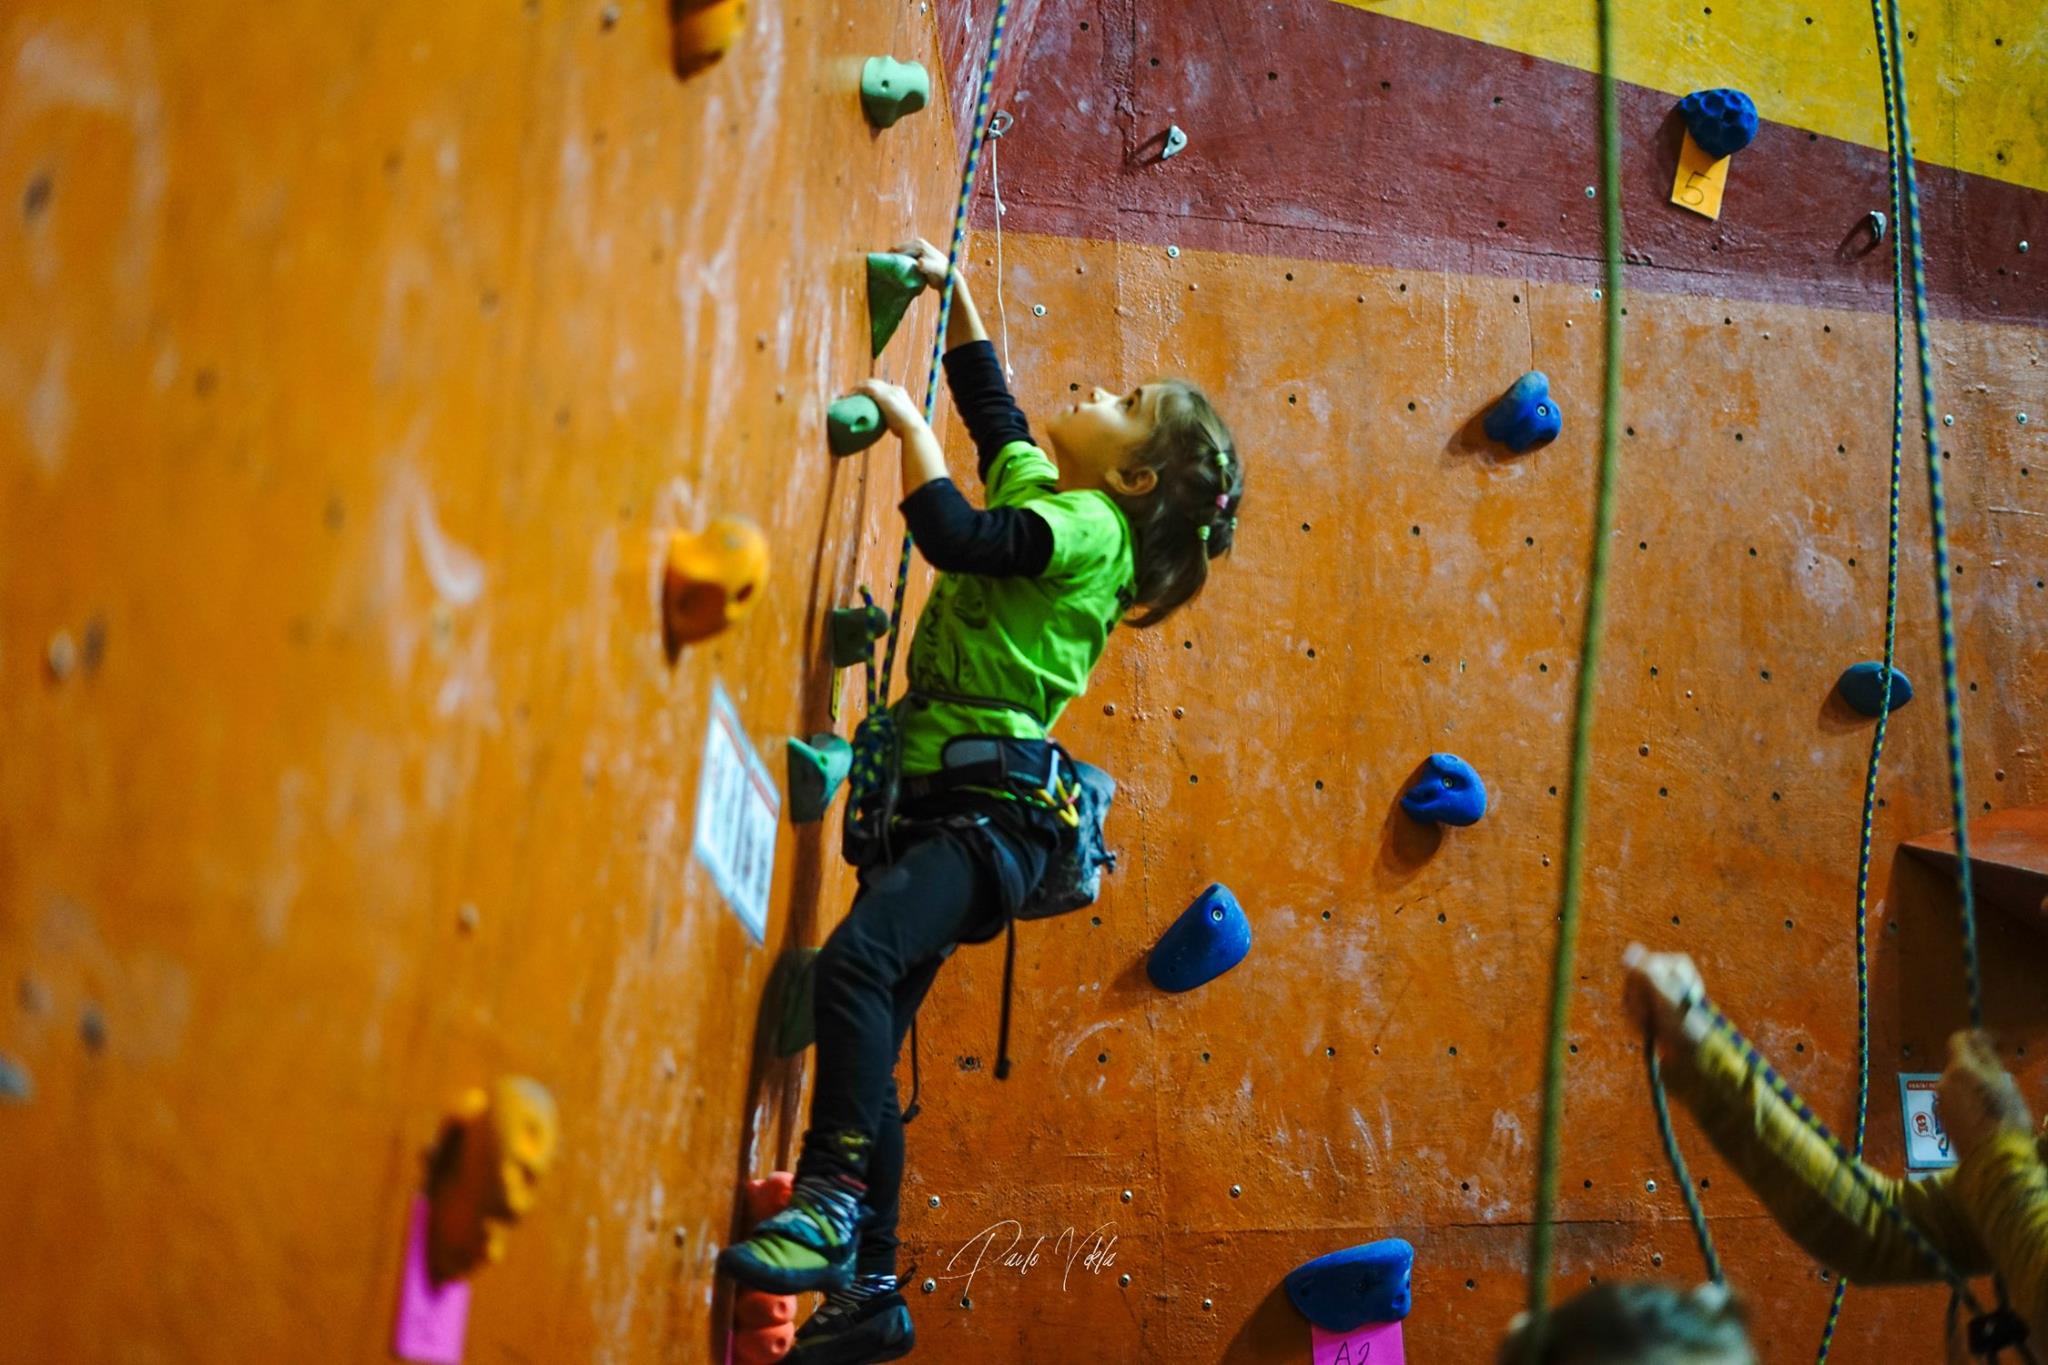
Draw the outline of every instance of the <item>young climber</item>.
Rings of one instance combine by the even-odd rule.
[[[1708,1284],[1686,1291],[1655,1283],[1601,1284],[1578,1294],[1549,1313],[1542,1343],[1531,1352],[1526,1314],[1518,1315],[1497,1355],[1497,1365],[1756,1365],[1757,1358],[1747,1335],[1745,1310],[1724,1286]]]
[[[1853,1281],[1875,1284],[1936,1280],[1937,1272],[1824,1141],[1768,1085],[1722,1028],[1713,1027],[1700,974],[1685,954],[1651,954],[1632,944],[1626,955],[1625,1005],[1636,1022],[1656,1036],[1668,1086],[1690,1108],[1714,1145],[1764,1202],[1782,1228],[1812,1256]],[[2030,1326],[2036,1343],[2048,1336],[2048,1124],[2037,1135],[2021,1092],[1982,1032],[1959,1031],[1949,1039],[1949,1062],[1938,1091],[1939,1113],[1959,1159],[1958,1166],[1921,1179],[1897,1180],[1862,1167],[1869,1183],[1964,1275],[2000,1274],[2014,1312]]]
[[[1070,806],[1059,798],[1062,755],[1046,734],[1086,683],[1116,625],[1155,626],[1194,597],[1232,541],[1245,471],[1229,431],[1200,391],[1177,379],[1092,395],[1048,416],[1041,447],[1011,397],[965,281],[956,276],[944,363],[955,406],[976,448],[987,508],[974,509],[950,480],[937,439],[905,391],[876,379],[863,386],[902,445],[903,514],[918,549],[939,573],[907,654],[910,691],[896,706],[901,779],[889,861],[863,867],[853,908],[824,944],[814,966],[818,1074],[790,1207],[720,1254],[720,1268],[742,1283],[774,1292],[832,1291],[798,1335],[797,1365],[843,1365],[895,1359],[911,1350],[914,1335],[896,1275],[898,1197],[904,1164],[904,1121],[893,1073],[907,1032],[942,963],[958,945],[997,937],[1069,834]],[[928,283],[944,286],[947,257],[922,239],[904,247]],[[956,741],[993,735],[998,745]],[[1008,1068],[999,1042],[998,1076]]]

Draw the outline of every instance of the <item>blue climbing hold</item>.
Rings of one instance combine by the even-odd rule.
[[[1873,660],[1856,663],[1845,670],[1838,682],[1838,689],[1844,701],[1864,716],[1875,717],[1886,711],[1884,663]],[[1903,672],[1894,667],[1892,671],[1890,709],[1894,711],[1911,700],[1914,694],[1912,684]]]
[[[1303,1316],[1326,1332],[1350,1332],[1368,1324],[1398,1321],[1406,1317],[1412,1307],[1413,1246],[1401,1238],[1390,1238],[1330,1253],[1297,1267],[1285,1277],[1284,1286],[1289,1299]]]
[[[1716,88],[1693,92],[1682,99],[1678,107],[1696,144],[1711,157],[1717,159],[1731,155],[1749,145],[1758,131],[1758,118],[1755,104],[1747,94],[1731,88]]]
[[[1483,817],[1487,808],[1487,794],[1479,774],[1461,758],[1448,752],[1430,755],[1423,774],[1401,798],[1402,809],[1412,817],[1425,823],[1470,826]]]
[[[1538,370],[1522,375],[1497,402],[1484,419],[1484,430],[1488,437],[1505,445],[1516,454],[1522,454],[1555,438],[1561,430],[1561,412],[1551,396],[1547,376]]]
[[[1149,979],[1160,989],[1171,992],[1186,992],[1213,980],[1245,959],[1251,945],[1251,925],[1233,893],[1219,883],[1208,886],[1162,935],[1147,959]]]

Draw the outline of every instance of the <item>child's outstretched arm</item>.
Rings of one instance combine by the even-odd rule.
[[[944,364],[955,406],[976,446],[980,476],[985,480],[999,453],[1014,441],[1032,442],[1027,421],[1011,396],[994,350],[990,344],[963,272],[955,271],[952,309],[948,321]],[[944,287],[947,265],[945,254],[925,239],[917,238],[898,249],[916,260],[920,275],[935,288]]]
[[[1025,508],[975,509],[950,480],[938,441],[907,392],[897,385],[871,378],[860,389],[877,403],[886,424],[901,440],[904,496],[901,508],[915,543],[931,566],[945,572],[963,572],[995,577],[1042,575],[1052,558],[1053,538],[1049,525],[1035,512]]]

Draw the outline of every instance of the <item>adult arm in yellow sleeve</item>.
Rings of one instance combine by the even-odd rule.
[[[1784,1230],[1816,1259],[1852,1279],[1871,1284],[1934,1280],[1940,1273],[1882,1206],[1890,1200],[1959,1272],[1969,1276],[1991,1270],[1990,1254],[1958,1192],[1954,1171],[1915,1181],[1902,1181],[1845,1159],[1766,1084],[1762,1065],[1752,1065],[1729,1036],[1709,1023],[1698,975],[1689,958],[1675,954],[1647,954],[1631,948],[1626,999],[1632,1017],[1654,1028],[1665,1056],[1666,1083],[1689,1108],[1720,1154],[1745,1180]],[[1863,1181],[1849,1168],[1859,1166]]]
[[[1788,1235],[1817,1260],[1855,1281],[1871,1284],[1937,1280],[1939,1272],[1882,1205],[1890,1200],[1959,1272],[1969,1276],[1991,1270],[1991,1258],[1957,1189],[1956,1173],[1948,1170],[1920,1180],[1900,1180],[1843,1159],[1765,1081],[1761,1066],[1750,1064],[1727,1033],[1714,1028],[1693,1045],[1673,1045],[1665,1069],[1667,1084],[1690,1110],[1722,1157],[1740,1174]],[[1860,1166],[1863,1180],[1849,1168]]]
[[[1951,1036],[1949,1063],[1940,1088],[1941,1113],[1961,1158],[1953,1179],[1957,1198],[1968,1213],[2006,1287],[2012,1308],[2034,1328],[2037,1337],[2048,1331],[2048,1163],[2043,1160],[2048,1128],[2037,1138],[2023,1096],[1984,1035],[1966,1031]]]

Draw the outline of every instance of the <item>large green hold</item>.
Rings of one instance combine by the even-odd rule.
[[[792,738],[787,741],[787,778],[790,817],[793,823],[811,823],[823,818],[839,788],[851,771],[852,751],[849,742],[836,734],[823,733],[812,736],[809,742]]]
[[[879,356],[901,322],[911,302],[926,286],[913,257],[895,253],[870,253],[867,257],[867,293],[871,330],[871,355]]]
[[[776,1051],[778,1056],[787,1058],[803,1050],[815,1041],[815,964],[819,951],[815,946],[792,949],[778,962],[770,994],[775,1001]]]
[[[863,65],[860,85],[862,108],[869,122],[878,129],[887,129],[905,115],[925,109],[930,97],[930,77],[925,67],[919,62],[900,62],[888,56],[870,57]]]
[[[881,607],[870,604],[860,607],[831,609],[828,620],[828,634],[831,662],[835,668],[845,668],[867,661],[871,644],[887,633],[889,621],[888,614]]]
[[[856,394],[838,399],[827,408],[828,445],[833,455],[844,457],[865,449],[878,441],[885,430],[880,410],[873,400],[864,395]]]

